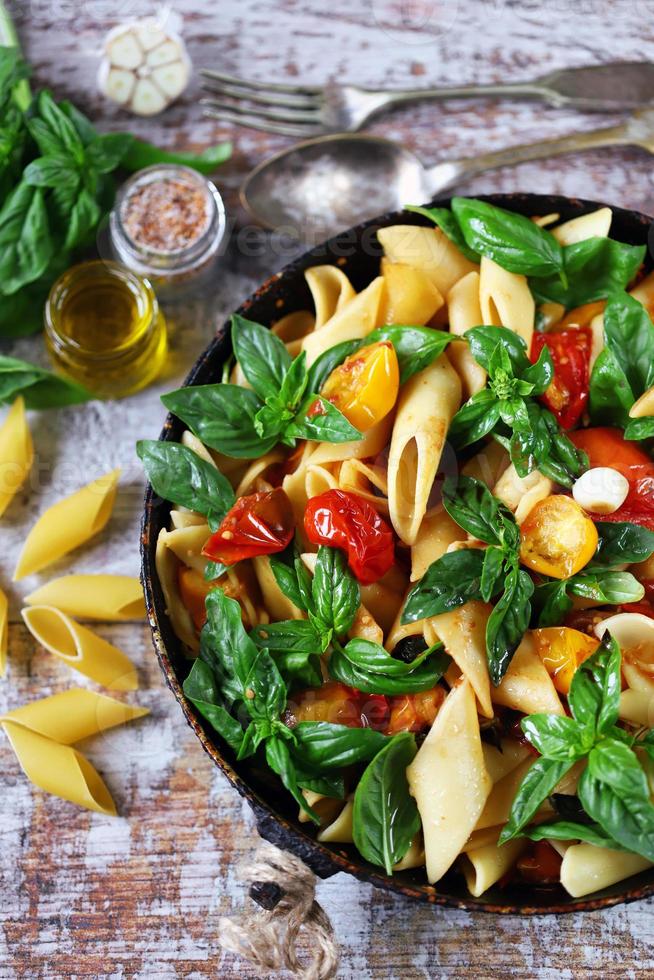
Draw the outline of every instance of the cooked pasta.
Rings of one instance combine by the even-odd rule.
[[[287,313],[269,329],[235,315],[228,383],[170,393],[163,401],[185,426],[181,444],[140,442],[138,450],[157,495],[174,499],[156,546],[156,571],[170,623],[190,661],[184,694],[233,755],[277,775],[300,809],[298,820],[326,846],[351,846],[390,875],[410,872],[445,892],[457,874],[476,898],[509,882],[585,895],[654,864],[654,805],[648,795],[654,735],[654,525],[651,397],[654,369],[643,352],[651,350],[654,274],[642,268],[645,249],[608,239],[612,214],[607,207],[563,222],[557,213],[524,217],[480,201],[453,197],[451,208],[418,209],[424,224],[390,225],[376,233],[384,255],[358,291],[338,263],[307,269],[308,307]],[[82,587],[76,599],[62,579],[31,594],[27,616],[44,603],[65,614],[94,615],[96,607]],[[631,773],[629,794],[606,766],[613,755]],[[111,596],[108,607],[126,618],[132,600]],[[162,480],[160,463],[168,459],[175,481]]]

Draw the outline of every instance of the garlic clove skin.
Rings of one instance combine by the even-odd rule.
[[[177,32],[167,28],[167,24],[175,25],[180,21],[170,16],[163,27],[157,20],[150,18],[132,22],[113,29],[105,39],[104,56],[98,72],[98,84],[100,89],[108,98],[138,115],[151,116],[161,112],[184,91],[190,81],[191,65],[183,40]]]
[[[576,480],[572,488],[572,495],[575,500],[584,510],[597,514],[612,514],[624,503],[629,491],[629,482],[621,473],[610,467],[593,467]]]

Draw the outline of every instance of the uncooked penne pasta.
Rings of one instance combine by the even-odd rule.
[[[18,560],[13,579],[17,580],[42,569],[81,545],[100,532],[109,520],[115,501],[120,470],[117,469],[93,481],[71,495],[57,502],[42,514],[28,535]]]
[[[100,574],[74,574],[53,579],[25,597],[24,601],[30,606],[35,605],[53,606],[65,614],[83,619],[94,619],[108,621],[123,621],[144,619],[145,615],[145,606],[141,584],[138,578],[120,575]]]
[[[26,418],[24,400],[20,395],[13,403],[3,424],[0,428],[0,517],[4,513],[10,502],[27,478],[32,465],[34,453],[31,435]]]
[[[120,725],[147,715],[148,709],[120,701],[103,694],[80,688],[72,688],[14,709],[0,716],[0,722],[8,721],[64,745],[71,745]]]
[[[6,671],[8,647],[8,600],[6,595],[2,589],[0,589],[0,677],[4,677]]]
[[[525,276],[507,271],[487,257],[482,257],[480,268],[480,305],[484,324],[502,326],[512,330],[524,340],[529,351],[534,330],[535,304]]]
[[[460,403],[461,387],[458,376],[443,353],[428,367],[414,375],[403,387],[400,393],[391,441],[388,464],[388,494],[390,519],[399,537],[406,544],[412,545],[416,540],[421,523],[426,513],[433,484],[439,465],[449,425]]]

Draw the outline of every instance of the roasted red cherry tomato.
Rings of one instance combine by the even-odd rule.
[[[202,554],[212,560],[227,565],[252,557],[280,552],[288,545],[293,536],[295,524],[291,503],[283,489],[279,488],[270,491],[256,493],[239,498],[223,520],[219,528],[206,542]]]
[[[346,552],[349,566],[360,583],[370,584],[380,579],[394,565],[394,541],[391,529],[367,500],[353,493],[332,489],[310,499],[305,510],[304,525],[306,536],[314,544],[338,547]]]
[[[654,530],[654,462],[645,452],[632,442],[625,440],[620,429],[606,427],[600,427],[580,430],[570,433],[570,437],[574,444],[588,454],[590,467],[611,467],[625,476],[630,485],[629,493],[620,508],[612,513],[598,516],[600,521],[632,522]]]
[[[527,850],[518,860],[516,867],[517,873],[521,879],[536,885],[551,885],[559,882],[562,858],[548,841],[540,841],[529,845]]]
[[[545,345],[549,349],[554,365],[554,376],[552,381],[540,400],[555,416],[563,429],[570,429],[577,423],[587,403],[589,391],[589,368],[592,336],[589,326],[548,333],[534,333],[531,350],[531,360],[535,362]]]

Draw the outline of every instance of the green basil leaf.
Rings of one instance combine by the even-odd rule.
[[[483,601],[489,602],[494,595],[501,590],[501,580],[503,576],[504,558],[504,552],[501,547],[491,546],[485,551],[480,582],[480,593]]]
[[[334,649],[329,660],[328,670],[331,677],[364,693],[390,695],[410,694],[432,689],[446,671],[451,661],[447,654],[441,653],[420,664],[416,669],[405,675],[395,676],[373,672],[355,665],[340,649]]]
[[[629,410],[635,401],[635,397],[627,379],[614,354],[608,347],[604,347],[594,363],[589,384],[589,413],[594,424],[604,424],[626,426],[629,421]]]
[[[52,154],[46,157],[40,157],[31,161],[23,172],[23,180],[32,187],[67,187],[74,191],[80,184],[80,174],[71,164],[70,157]]]
[[[307,803],[298,783],[298,779],[290,749],[286,741],[276,735],[267,739],[265,746],[266,760],[270,768],[279,775],[285,787],[291,794],[299,805],[317,825],[321,824],[318,816]]]
[[[551,824],[540,824],[532,828],[523,831],[522,836],[526,837],[533,841],[552,840],[560,840],[564,841],[577,840],[600,847],[618,850],[625,850],[597,823],[588,824],[571,821],[559,821]]]
[[[320,653],[322,649],[321,637],[311,622],[307,620],[288,620],[255,626],[250,635],[258,647],[268,649],[271,653],[284,652],[297,652],[309,655]]]
[[[590,747],[587,734],[583,728],[573,719],[563,715],[545,714],[532,714],[522,719],[521,724],[522,729],[528,740],[542,756],[560,761],[572,760],[576,761],[586,755]]]
[[[624,433],[624,438],[631,441],[638,441],[650,439],[654,437],[654,416],[646,416],[648,417],[634,418],[628,420]]]
[[[654,326],[646,310],[638,300],[623,291],[609,296],[603,316],[605,342],[616,358],[634,394],[638,397],[646,391],[654,382]]]
[[[68,219],[68,225],[64,245],[65,249],[73,249],[89,243],[94,234],[102,213],[100,208],[89,192],[84,187],[79,193],[72,206]]]
[[[387,743],[387,736],[370,728],[352,728],[344,725],[325,722],[300,722],[293,730],[297,743],[293,751],[304,763],[320,772],[357,764],[372,759]]]
[[[531,614],[530,600],[534,587],[531,578],[524,570],[513,567],[506,577],[503,593],[490,614],[486,629],[486,642],[489,673],[493,684],[498,685],[504,676],[519,645],[529,625]]]
[[[466,258],[475,263],[479,263],[481,255],[474,249],[469,247],[454,214],[448,208],[428,208],[419,206],[407,205],[404,210],[423,215],[433,221]]]
[[[303,351],[292,361],[282,381],[278,397],[280,405],[290,412],[295,412],[302,399],[307,386],[308,376],[306,364],[306,353]]]
[[[625,289],[634,277],[643,261],[646,253],[646,246],[632,246],[607,238],[591,238],[563,247],[563,266],[567,280],[567,286],[556,273],[546,278],[530,279],[529,286],[538,302],[559,302],[569,309],[606,297],[618,290]]]
[[[438,615],[458,607],[471,600],[481,598],[481,580],[484,558],[484,550],[476,548],[471,548],[444,554],[440,559],[432,563],[423,577],[413,588],[408,595],[401,619],[403,624]]]
[[[536,586],[534,590],[532,605],[536,615],[536,625],[540,628],[559,625],[574,606],[567,594],[567,581],[563,581],[549,582]]]
[[[345,635],[352,626],[360,604],[360,590],[357,582],[349,568],[344,554],[340,550],[322,545],[318,551],[312,586],[312,597],[316,615],[324,625],[325,630],[332,630],[336,636]]]
[[[409,792],[406,770],[417,752],[413,734],[405,733],[394,738],[375,756],[366,769],[355,791],[353,813],[353,836],[355,845],[364,858],[374,864],[384,867],[388,875],[392,874],[393,866],[401,860],[421,826],[417,805]]]
[[[242,370],[253,389],[263,400],[278,395],[286,373],[291,365],[291,358],[283,342],[267,328],[234,313],[231,322],[231,334],[234,353]]]
[[[242,746],[244,735],[242,727],[226,708],[214,675],[209,665],[200,659],[196,659],[183,685],[184,694],[194,705],[200,713],[212,726],[234,751],[238,754]]]
[[[308,371],[307,391],[319,393],[333,370],[341,364],[349,356],[362,346],[362,340],[343,341],[323,352],[314,362]]]
[[[147,477],[155,492],[164,499],[207,516],[212,530],[216,530],[225,515],[235,502],[235,495],[230,483],[217,468],[204,460],[188,447],[176,443],[154,440],[142,440],[136,443],[137,454],[141,460]]]
[[[535,761],[525,775],[513,801],[508,821],[501,832],[498,841],[500,845],[519,835],[523,829],[532,819],[542,804],[546,800],[563,777],[574,766],[574,760],[555,760],[541,757]]]
[[[288,424],[284,432],[284,438],[288,440],[303,439],[336,443],[358,441],[362,435],[330,401],[312,394],[307,397],[298,411],[296,418]],[[309,416],[306,414],[318,399],[320,406],[320,413]]]
[[[542,277],[552,275],[560,276],[564,266],[562,248],[552,234],[522,215],[502,209],[476,199],[453,197],[451,207],[469,248],[491,259],[508,271],[520,274]]]
[[[644,561],[654,553],[654,532],[642,526],[629,522],[596,522],[596,527],[599,539],[595,558],[607,566],[624,563],[634,563]]]
[[[404,677],[415,672],[422,664],[426,660],[434,654],[442,652],[443,648],[442,644],[438,643],[426,649],[410,663],[394,658],[382,645],[360,638],[352,638],[342,650],[343,655],[356,667],[371,674],[379,674],[388,677]]]
[[[21,181],[6,199],[0,211],[0,291],[6,295],[11,295],[27,284],[35,281],[44,273],[53,255],[54,247],[50,233],[42,189]]]
[[[269,559],[272,573],[278,586],[282,592],[296,607],[305,612],[313,611],[313,605],[307,605],[305,592],[300,586],[297,569],[291,557],[291,565],[278,555],[271,555]],[[310,578],[309,580],[309,596],[310,594]],[[300,559],[300,566],[304,567]]]
[[[98,173],[105,174],[113,171],[119,166],[128,152],[134,140],[131,134],[119,133],[107,133],[96,135],[85,148],[85,163]]]
[[[268,452],[278,442],[277,435],[261,438],[254,428],[254,419],[262,404],[254,391],[235,385],[223,384],[184,387],[162,396],[161,400],[171,413],[179,417],[204,444],[234,458],[256,458]]]
[[[607,784],[599,781],[587,767],[582,773],[578,785],[578,795],[586,812],[602,827],[604,831],[626,850],[642,855],[650,861],[654,861],[654,807],[648,798],[644,799],[639,795],[622,797]]]
[[[604,734],[615,724],[618,718],[621,687],[621,658],[619,646],[607,631],[598,649],[578,667],[573,676],[568,697],[569,705],[573,716],[580,724],[599,735]]]
[[[518,334],[503,327],[493,326],[479,326],[469,329],[465,334],[465,339],[469,342],[470,351],[477,362],[488,372],[491,364],[491,360],[498,347],[507,353],[514,377],[521,377],[531,366],[527,353],[526,344]]]
[[[650,795],[647,777],[635,752],[621,741],[606,737],[591,749],[588,759],[588,768],[594,778],[607,785],[622,798],[633,797],[649,801]]]
[[[456,339],[454,335],[428,327],[394,325],[377,328],[364,339],[366,345],[382,341],[391,341],[397,356],[400,370],[400,383],[404,384],[411,376],[429,366],[436,358],[440,356],[449,344]]]
[[[73,123],[68,116],[54,101],[49,92],[42,90],[37,97],[32,107],[35,111],[35,115],[28,117],[27,124],[30,132],[43,155],[48,156],[54,153],[72,156],[76,163],[81,164],[84,158],[84,148],[80,137]]]
[[[489,544],[497,545],[503,543],[500,530],[503,524],[515,524],[515,518],[505,505],[489,491],[486,485],[479,480],[462,475],[456,480],[450,477],[445,480],[442,493],[443,506],[449,515],[459,526],[478,539]]]
[[[200,643],[200,657],[211,667],[219,681],[221,692],[227,701],[246,700],[246,691],[250,676],[256,661],[261,652],[245,630],[242,621],[240,604],[226,596],[221,588],[214,588],[208,595],[205,601],[207,620],[201,632]]]
[[[534,386],[531,393],[536,396],[543,394],[552,382],[554,375],[554,364],[549,350],[547,346],[543,346],[536,362],[522,372],[521,376],[521,380]]]
[[[632,573],[626,572],[616,572],[606,569],[595,568],[579,573],[567,580],[567,587],[568,593],[603,604],[611,604],[615,605],[638,602],[644,597],[645,589]]]
[[[0,404],[10,401],[18,394],[22,394],[28,409],[44,409],[79,404],[95,397],[80,385],[65,378],[58,376],[22,360],[0,355]]]
[[[456,448],[461,449],[473,444],[487,435],[493,430],[500,418],[500,405],[495,393],[488,388],[484,388],[470,397],[454,415],[448,431],[448,439]]]
[[[205,175],[211,174],[224,162],[231,156],[232,146],[231,142],[224,142],[206,149],[199,153],[179,151],[170,151],[157,147],[146,141],[134,137],[122,161],[122,165],[125,169],[133,172],[155,164],[178,164],[190,167]]]
[[[286,650],[271,651],[271,655],[285,683],[290,687],[312,688],[321,686],[323,679],[319,655],[300,649],[290,649]]]
[[[204,579],[208,581],[214,581],[224,574],[228,567],[221,563],[212,561],[207,561],[204,572]]]

